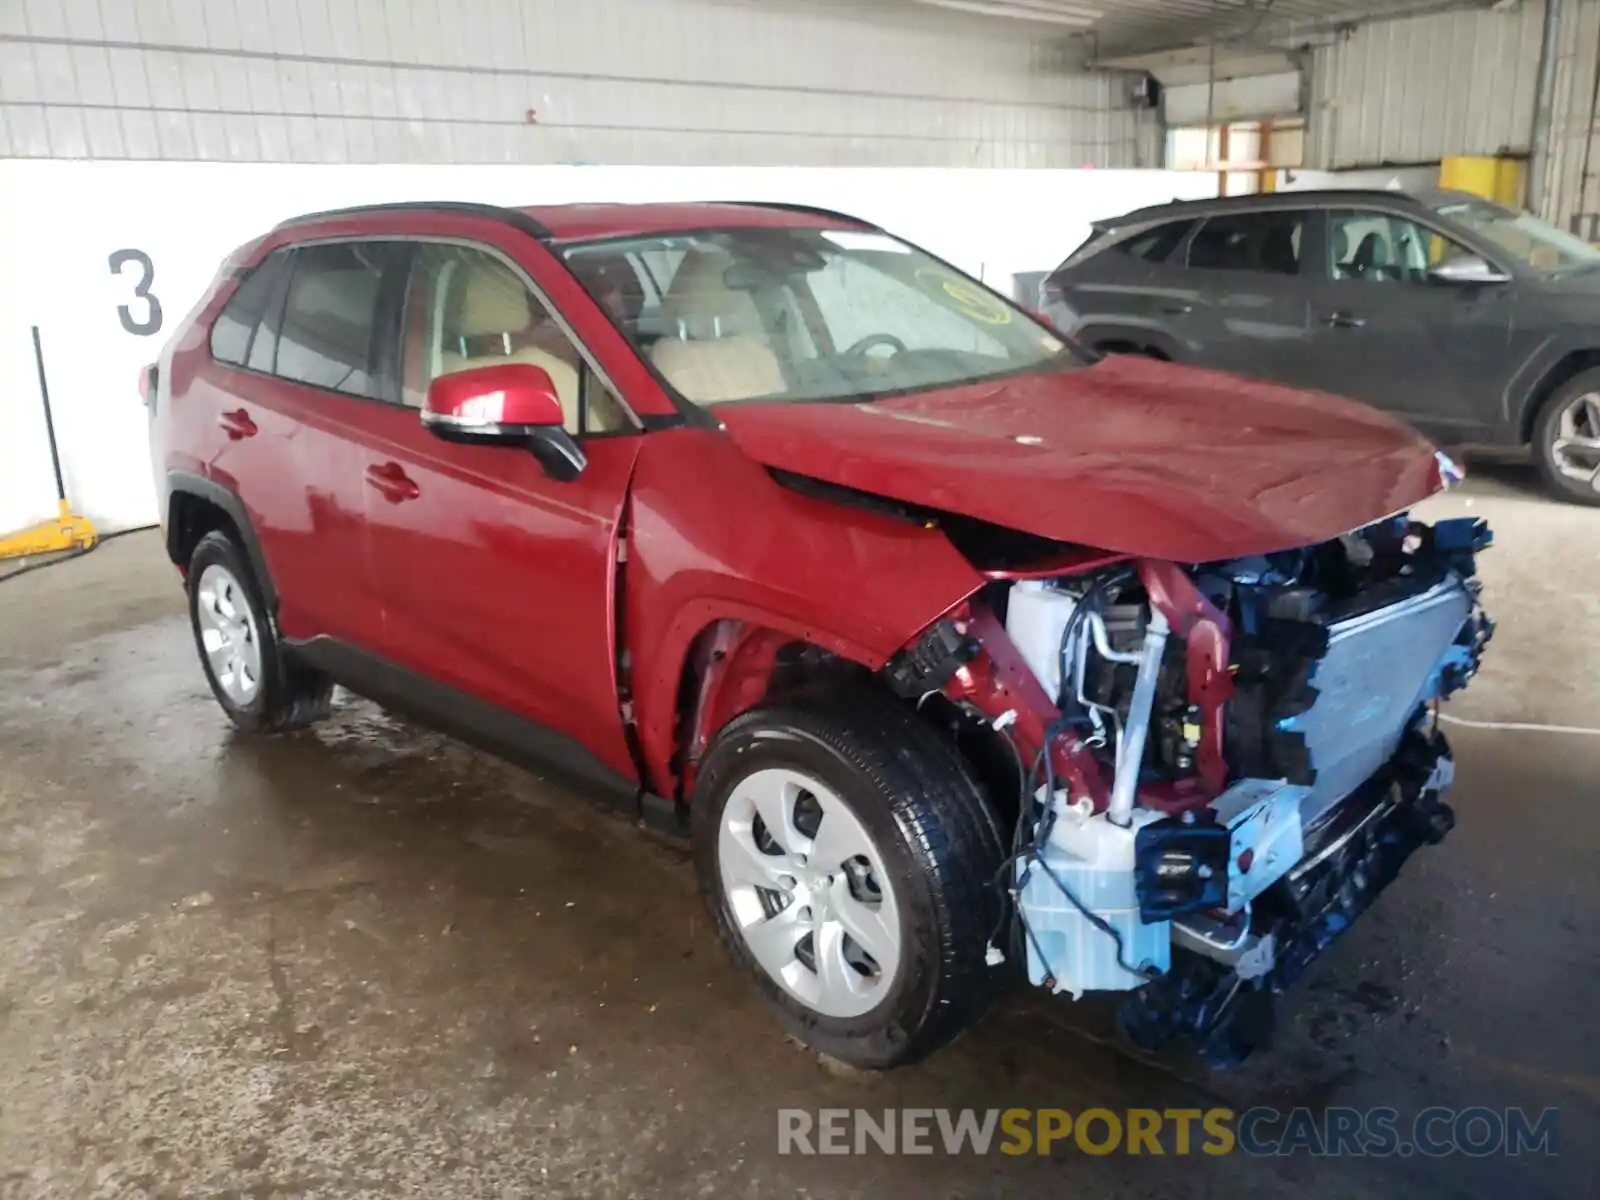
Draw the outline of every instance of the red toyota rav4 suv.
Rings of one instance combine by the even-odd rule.
[[[334,682],[506,752],[541,759],[693,842],[702,886],[730,951],[798,1037],[851,1063],[885,1066],[923,1055],[967,1028],[1011,968],[1055,992],[1120,991],[1123,1029],[1146,1048],[1184,1034],[1231,1061],[1259,1040],[1268,1003],[1391,881],[1411,851],[1448,831],[1451,755],[1430,714],[1472,674],[1489,633],[1472,568],[1489,535],[1479,522],[1412,522],[1404,510],[1454,480],[1450,463],[1399,423],[1355,404],[1148,360],[1091,358],[998,294],[882,230],[838,214],[775,205],[581,206],[516,210],[440,202],[329,212],[289,221],[235,252],[145,381],[167,547],[186,580],[199,656],[220,705],[245,730],[287,731],[327,714]]]

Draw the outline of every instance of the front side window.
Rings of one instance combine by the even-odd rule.
[[[885,234],[865,231],[749,228],[576,244],[563,251],[568,266],[641,354],[678,395],[699,406],[751,399],[863,401],[888,393],[944,388],[1011,373],[1066,369],[1080,362],[1061,339],[985,286]]]
[[[1453,196],[1430,207],[1439,216],[1481,237],[1520,262],[1538,270],[1558,271],[1600,265],[1600,250],[1528,213],[1473,197]]]
[[[1430,269],[1446,259],[1471,252],[1436,231],[1399,215],[1371,210],[1330,211],[1327,237],[1328,273],[1333,279],[1385,282],[1419,283],[1426,281]]]
[[[374,362],[378,307],[383,273],[393,257],[393,243],[349,242],[299,247],[295,252],[287,298],[278,337],[275,374],[297,382],[369,398],[380,397]]]
[[[1188,252],[1188,265],[1193,268],[1287,275],[1299,274],[1305,213],[1293,211],[1266,211],[1251,213],[1235,213],[1206,219],[1191,239]]]
[[[564,427],[570,434],[614,432],[629,427],[625,412],[588,370],[578,349],[546,307],[508,264],[489,252],[468,246],[433,244],[417,248],[405,303],[401,400],[409,406],[422,407],[429,383],[440,376],[487,366],[524,362],[542,368],[549,376],[564,410]]]

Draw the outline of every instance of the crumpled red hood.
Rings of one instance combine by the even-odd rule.
[[[1206,562],[1318,543],[1411,506],[1441,488],[1435,448],[1406,425],[1355,402],[1147,359],[1111,356],[1090,368],[1007,379],[867,403],[753,402],[718,407],[713,412],[743,451],[765,465],[925,507],[956,513],[1041,536],[1133,555],[1183,562]]]

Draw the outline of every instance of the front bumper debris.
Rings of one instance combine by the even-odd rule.
[[[1289,988],[1390,884],[1417,847],[1438,842],[1454,827],[1454,813],[1442,798],[1453,774],[1451,750],[1442,734],[1413,727],[1389,763],[1306,832],[1304,852],[1296,866],[1256,898],[1250,910],[1248,932],[1230,941],[1225,954],[1186,950],[1176,941],[1170,971],[1131,994],[1119,1007],[1119,1025],[1137,1047],[1153,1054],[1181,1036],[1196,1042],[1212,1066],[1233,1066],[1269,1038],[1274,1018],[1274,997]]]

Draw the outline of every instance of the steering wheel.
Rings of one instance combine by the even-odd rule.
[[[874,333],[860,339],[843,352],[843,357],[855,358],[865,356],[867,352],[879,345],[891,346],[897,354],[908,352],[908,346],[899,338],[889,333]]]

